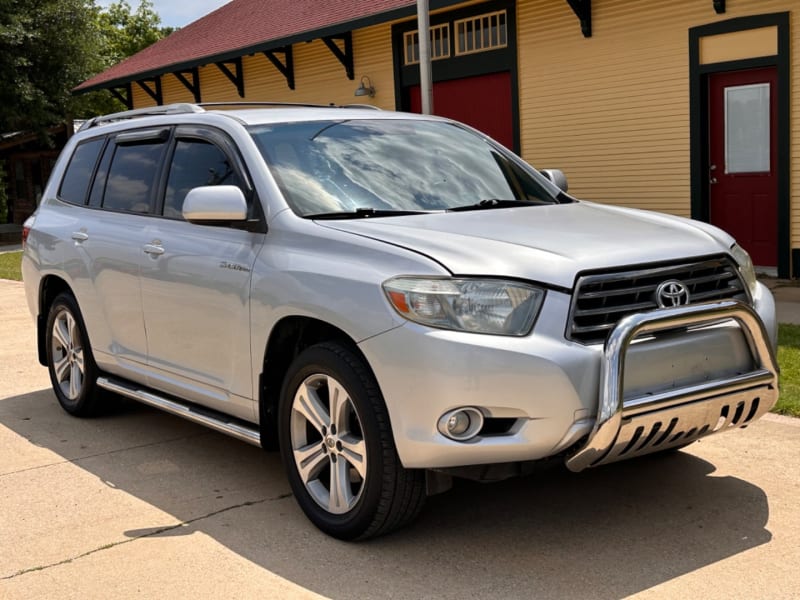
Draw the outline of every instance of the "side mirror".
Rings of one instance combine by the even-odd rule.
[[[247,220],[247,205],[243,192],[237,186],[220,185],[218,186],[204,186],[191,189],[185,197],[182,210],[183,217],[189,222],[222,222],[243,221]]]
[[[557,169],[543,169],[539,171],[552,182],[560,189],[565,192],[569,191],[568,190],[568,184],[567,179],[565,175],[561,170]]]

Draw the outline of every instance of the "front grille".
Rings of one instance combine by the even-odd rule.
[[[622,271],[584,274],[578,277],[572,302],[570,322],[567,332],[567,339],[585,344],[602,343],[619,320],[627,315],[658,308],[656,293],[658,286],[668,280],[678,280],[687,287],[691,304],[722,299],[734,299],[748,301],[748,295],[734,262],[725,256],[698,261],[675,263],[650,267],[644,266],[632,267]]]

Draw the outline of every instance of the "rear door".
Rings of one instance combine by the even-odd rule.
[[[254,419],[250,350],[249,293],[252,267],[263,240],[263,222],[256,198],[235,148],[223,134],[208,128],[178,127],[170,148],[163,193],[157,209],[162,218],[152,219],[147,227],[141,266],[142,304],[147,337],[150,386],[246,419]],[[182,217],[183,200],[190,189],[201,185],[239,185],[250,203],[254,223],[247,227],[200,225],[187,222]]]
[[[116,365],[123,370],[119,374],[130,375],[129,370],[140,373],[146,366],[147,347],[142,310],[140,279],[143,231],[152,219],[158,176],[168,144],[169,128],[130,131],[112,136],[96,169],[95,179],[87,200],[90,209],[81,210],[80,217],[71,228],[71,236],[88,281],[77,290],[97,359],[102,368],[113,371]]]

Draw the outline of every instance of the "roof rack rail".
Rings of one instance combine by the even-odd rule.
[[[150,116],[204,112],[203,108],[197,104],[185,103],[175,103],[173,104],[136,109],[114,113],[92,118],[88,120],[80,127],[79,132],[101,124],[111,122],[141,117]]]
[[[321,108],[331,107],[329,105],[309,103],[291,102],[263,101],[232,101],[228,102],[210,102],[200,103],[198,106],[205,108],[230,107],[256,107],[260,106],[271,107],[298,107]]]
[[[292,102],[268,101],[233,101],[229,102],[209,102],[201,103],[196,105],[204,108],[227,107],[257,107],[261,106],[266,107],[290,107],[313,108],[359,108],[381,110],[381,109],[372,105],[364,104],[357,104],[337,105],[333,103],[327,104]]]
[[[233,101],[229,102],[209,102],[196,104],[188,103],[173,103],[173,104],[142,108],[119,112],[92,118],[86,121],[78,130],[82,131],[106,123],[141,117],[177,114],[185,114],[205,112],[205,108],[238,107],[292,107],[325,108],[363,109],[382,110],[378,107],[367,104],[348,104],[344,105],[291,102],[277,102],[273,101],[255,102],[248,102]]]
[[[379,107],[374,105],[359,103],[352,103],[354,104],[339,105],[340,108],[353,109],[360,109],[375,110],[379,111],[383,110]]]

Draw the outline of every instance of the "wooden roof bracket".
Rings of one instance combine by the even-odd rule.
[[[722,14],[726,12],[726,0],[713,0],[713,8],[717,14]]]
[[[186,87],[189,92],[193,94],[195,104],[196,103],[201,103],[201,92],[199,76],[199,69],[195,66],[194,68],[187,70],[173,72],[173,75]],[[191,82],[189,79],[190,76]]]
[[[137,85],[143,90],[155,101],[157,105],[163,105],[163,95],[160,75],[152,78],[148,78],[136,81]]]
[[[354,62],[353,55],[352,32],[346,32],[342,34],[327,36],[321,38],[324,43],[345,68],[348,79],[354,80]],[[343,49],[335,42],[341,41],[344,47]]]
[[[215,63],[221,72],[236,86],[239,97],[245,98],[244,75],[241,56],[236,58]],[[233,70],[229,68],[233,66]]]
[[[130,83],[121,86],[109,88],[108,89],[112,96],[121,102],[128,110],[132,110],[133,106],[132,87]]]
[[[581,31],[584,37],[588,38],[592,36],[592,19],[591,0],[566,0],[571,8],[580,21]]]
[[[266,57],[278,70],[286,79],[289,89],[294,90],[295,84],[293,54],[292,46],[288,45],[283,47],[262,51]],[[282,62],[275,54],[283,54],[284,58]]]

